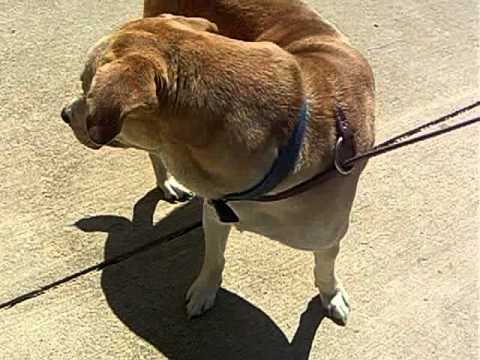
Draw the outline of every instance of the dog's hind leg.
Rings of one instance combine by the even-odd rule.
[[[205,243],[205,252],[203,264],[200,273],[197,278],[191,286],[186,296],[187,306],[187,313],[190,318],[200,315],[211,308],[214,304],[215,298],[222,281],[222,274],[225,262],[224,254],[229,233],[231,229],[230,225],[219,222],[217,215],[213,208],[204,200],[203,213],[203,224]]]
[[[319,289],[321,301],[323,306],[327,312],[327,316],[339,325],[345,326],[349,313],[350,309],[346,292],[343,289],[338,282],[335,273],[335,264],[336,258],[339,252],[339,246],[338,244],[330,248],[314,252],[315,260],[314,277],[315,275],[315,286]]]

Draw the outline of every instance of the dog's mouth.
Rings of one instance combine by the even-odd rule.
[[[61,116],[63,120],[71,129],[78,141],[83,145],[91,149],[97,150],[101,148],[102,144],[97,143],[94,136],[95,130],[92,126],[89,126],[88,121],[87,110],[85,101],[85,97],[78,97],[69,105],[64,108],[61,113]]]
[[[95,150],[99,150],[104,145],[101,145],[97,144],[89,139],[88,140],[80,139],[77,135],[77,138],[82,144],[90,149]]]
[[[82,144],[89,148],[93,150],[99,150],[102,146],[103,145],[99,145],[92,142],[88,143],[86,143]]]
[[[79,128],[75,128],[71,125],[70,125],[75,136],[80,143],[85,146],[93,150],[98,150],[105,146],[116,148],[121,148],[126,149],[131,147],[116,139],[114,139],[106,144],[99,144],[95,142],[93,138],[91,133],[92,129],[86,130],[87,126]]]
[[[122,148],[124,149],[131,148],[127,145],[126,145],[119,141],[114,139],[108,145],[109,147],[118,148]]]
[[[91,137],[87,128],[86,124],[79,124],[75,121],[72,121],[69,125],[74,135],[81,144],[91,149],[96,150],[101,149],[102,145],[95,143],[95,142]]]

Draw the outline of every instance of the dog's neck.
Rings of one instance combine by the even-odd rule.
[[[287,142],[303,103],[303,81],[298,63],[292,56],[273,44],[246,43],[210,34],[206,34],[194,39],[189,45],[182,39],[182,45],[172,42],[168,49],[162,49],[158,56],[163,56],[168,64],[166,90],[160,97],[159,105],[161,114],[163,150],[172,155],[172,169],[182,163],[182,169],[178,170],[177,177],[182,180],[182,175],[188,172],[202,177],[201,184],[209,183],[209,191],[215,189],[218,193],[208,194],[212,196],[229,192],[240,191],[257,183],[270,167],[277,154],[277,148]],[[200,189],[185,182],[198,192],[203,193]],[[222,184],[229,185],[223,189]]]
[[[191,41],[190,46],[173,43],[159,55],[168,59],[167,82],[165,91],[160,96],[160,106],[168,119],[167,128],[172,139],[194,146],[206,146],[215,136],[214,131],[227,129],[232,141],[247,146],[247,151],[257,151],[273,138],[282,143],[286,141],[302,105],[303,97],[303,82],[299,67],[294,58],[273,44],[249,44],[206,33]]]

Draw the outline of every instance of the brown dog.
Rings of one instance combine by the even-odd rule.
[[[258,188],[284,158],[294,158],[286,176],[281,177],[268,193],[282,192],[331,167],[338,138],[338,107],[343,109],[349,129],[353,131],[356,150],[364,151],[373,145],[374,82],[370,67],[360,54],[349,46],[344,37],[322,20],[313,9],[299,1],[275,0],[162,1],[146,0],[145,15],[150,16],[165,12],[205,18],[196,18],[167,15],[130,22],[98,43],[90,52],[82,78],[84,95],[64,109],[62,115],[82,143],[94,149],[107,145],[139,148],[150,153],[159,185],[171,200],[185,195],[167,177],[168,172],[182,184],[205,199],[203,220],[206,248],[203,268],[187,294],[187,311],[190,316],[199,315],[211,307],[221,282],[224,265],[224,252],[231,225],[219,220],[223,210],[210,200],[223,199],[225,195]],[[313,251],[315,256],[315,280],[322,302],[330,317],[340,324],[345,324],[349,311],[346,294],[337,281],[334,270],[340,240],[346,233],[357,182],[365,164],[358,164],[348,176],[338,175],[304,193],[276,202],[238,201],[228,203],[240,220],[236,225],[239,229],[255,232],[299,249]],[[289,152],[299,152],[293,157]]]

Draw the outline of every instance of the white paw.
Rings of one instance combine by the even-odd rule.
[[[180,202],[184,202],[189,200],[193,197],[193,193],[192,193],[185,189],[172,178],[167,180],[162,184],[157,185],[163,192],[165,201],[172,203]]]
[[[197,316],[201,315],[213,307],[219,286],[219,282],[214,282],[210,284],[208,282],[198,278],[192,285],[188,291],[186,297],[186,306],[187,314],[190,319]]]
[[[348,316],[350,311],[350,307],[347,296],[344,290],[338,289],[334,295],[329,297],[320,296],[322,303],[322,305],[327,312],[327,316],[331,319],[337,324],[341,326],[345,326],[347,322]]]

